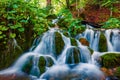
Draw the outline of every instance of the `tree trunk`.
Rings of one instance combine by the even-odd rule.
[[[66,5],[69,10],[70,7],[70,1],[68,0],[66,0]]]
[[[47,4],[45,5],[47,6],[51,5],[51,0],[46,0]]]

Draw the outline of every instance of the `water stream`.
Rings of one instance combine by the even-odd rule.
[[[77,46],[73,46],[71,43],[71,41],[70,37],[67,37],[61,32],[57,29],[53,28],[54,29],[51,29],[45,33],[43,35],[41,38],[36,39],[31,49],[30,48],[30,52],[25,53],[9,68],[0,72],[0,74],[4,74],[18,72],[24,72],[31,76],[32,76],[36,77],[31,79],[34,80],[104,80],[105,78],[102,72],[100,71],[99,66],[96,61],[97,57],[101,54],[99,51],[99,40],[101,32],[96,30],[95,32],[94,30],[87,28],[83,34],[78,34],[81,36],[77,37],[78,39],[82,37],[86,38],[89,41],[90,45],[90,49],[91,47],[94,51],[94,53],[91,57],[91,53],[87,46],[82,45],[79,41],[80,40],[76,40],[77,44]],[[120,42],[119,44],[120,38],[120,30],[116,30],[116,29],[114,30],[106,30],[104,34],[106,38],[107,42],[108,53],[109,52],[111,51],[120,52]],[[56,42],[56,36],[58,39],[62,39],[58,42],[57,40]],[[59,50],[58,48],[60,48],[60,52]],[[28,68],[27,72],[26,70]],[[57,53],[59,52],[60,54]],[[43,69],[44,71],[41,70]],[[27,68],[25,67],[27,66]]]

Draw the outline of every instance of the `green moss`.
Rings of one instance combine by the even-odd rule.
[[[63,35],[67,37],[71,37],[70,36],[68,32],[63,32]]]
[[[101,56],[101,65],[104,67],[109,68],[113,68],[119,66],[120,66],[120,61],[119,63],[120,59],[120,54],[111,53],[107,53],[107,54]]]
[[[120,80],[120,67],[117,67],[116,69],[115,76],[119,78]]]
[[[38,66],[40,71],[40,75],[41,74],[45,72],[46,63],[46,60],[44,56],[41,56],[39,59]]]
[[[67,52],[66,56],[67,54],[66,58],[66,62],[67,64],[71,64],[76,63],[76,64],[80,62],[80,53],[79,49],[75,47],[72,47],[67,50]]]
[[[39,59],[38,67],[39,66],[46,66],[46,60],[42,55]]]
[[[26,62],[22,68],[22,71],[28,74],[29,74],[32,68],[33,61],[33,57],[31,55],[30,58],[27,62],[26,60]]]
[[[89,46],[89,42],[84,38],[80,38],[79,40],[82,45]]]
[[[89,47],[88,48],[90,52],[92,56],[93,52],[94,54],[94,50]]]
[[[100,35],[99,44],[99,51],[102,52],[107,52],[107,41],[105,36],[102,32]]]
[[[40,74],[44,73],[46,71],[46,67],[44,66],[40,66]]]
[[[60,55],[63,49],[65,44],[60,33],[56,32],[55,33],[55,49],[56,55]]]
[[[74,38],[70,38],[71,44],[73,46],[77,46],[77,42]]]

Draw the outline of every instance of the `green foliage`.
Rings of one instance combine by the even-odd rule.
[[[72,36],[76,36],[77,34],[81,33],[85,30],[85,26],[82,25],[80,20],[76,19],[72,21],[69,27],[69,32],[70,32]]]
[[[41,9],[35,4],[29,1],[21,0],[3,0],[1,1],[0,2],[0,10],[1,8],[0,15],[1,13],[0,18],[1,22],[0,23],[0,32],[1,30],[0,38],[2,39],[4,38],[2,34],[3,32],[5,36],[6,35],[7,38],[15,38],[15,35],[22,35],[22,33],[26,32],[24,31],[28,29],[29,31],[30,26],[34,31],[35,35],[38,35],[46,31],[47,29],[47,25],[48,27],[47,22],[46,16],[47,12],[46,9]],[[35,0],[33,1],[37,1],[39,0]],[[14,36],[13,34],[14,32]]]
[[[120,1],[118,0],[102,0],[101,2],[101,6],[110,7],[112,7],[112,4],[117,3],[119,3]]]
[[[81,21],[82,20],[78,19],[73,18],[72,13],[71,14],[70,10],[66,9],[62,9],[58,15],[58,16],[62,16],[63,17],[59,19],[58,24],[59,27],[63,27],[67,29],[65,30],[69,30],[67,31],[72,35],[70,36],[75,36],[76,34],[81,33],[85,30],[85,28],[81,23]]]
[[[116,18],[110,18],[109,20],[104,23],[103,28],[120,28],[120,20]]]

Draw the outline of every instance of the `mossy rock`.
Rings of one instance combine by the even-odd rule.
[[[73,46],[77,46],[77,42],[74,38],[70,38],[71,44]]]
[[[46,71],[46,67],[51,67],[54,63],[54,62],[51,57],[47,56],[41,56],[39,59],[38,65],[40,72],[40,74],[44,73]]]
[[[93,52],[94,54],[94,50],[89,47],[88,48],[90,52],[92,56]]]
[[[107,52],[107,41],[105,36],[102,32],[100,35],[99,42],[99,51],[102,52]]]
[[[40,74],[44,73],[46,69],[45,66],[46,68],[46,60],[44,56],[40,56],[38,64],[39,70],[40,70]]]
[[[117,71],[113,74],[120,79],[120,67],[117,67],[116,70]]]
[[[46,67],[44,66],[40,66],[40,75],[44,73],[46,71]]]
[[[79,40],[82,45],[89,46],[89,42],[84,38],[80,38]]]
[[[23,64],[22,71],[28,74],[30,74],[31,68],[32,70],[33,62],[33,56],[31,56],[30,55],[29,60],[28,59],[24,65]]]
[[[102,67],[110,68],[114,68],[120,66],[120,61],[119,63],[120,59],[120,54],[114,53],[108,53],[101,56],[101,63]]]
[[[59,32],[55,32],[55,52],[57,56],[61,54],[61,53],[64,48],[65,43],[64,42],[60,33]]]
[[[76,47],[72,47],[67,50],[66,59],[66,63],[69,64],[78,64],[80,61],[80,52],[78,48]]]
[[[63,32],[63,35],[67,37],[70,37],[70,34],[67,32]]]
[[[38,66],[46,66],[46,60],[44,56],[40,56],[38,64]]]

